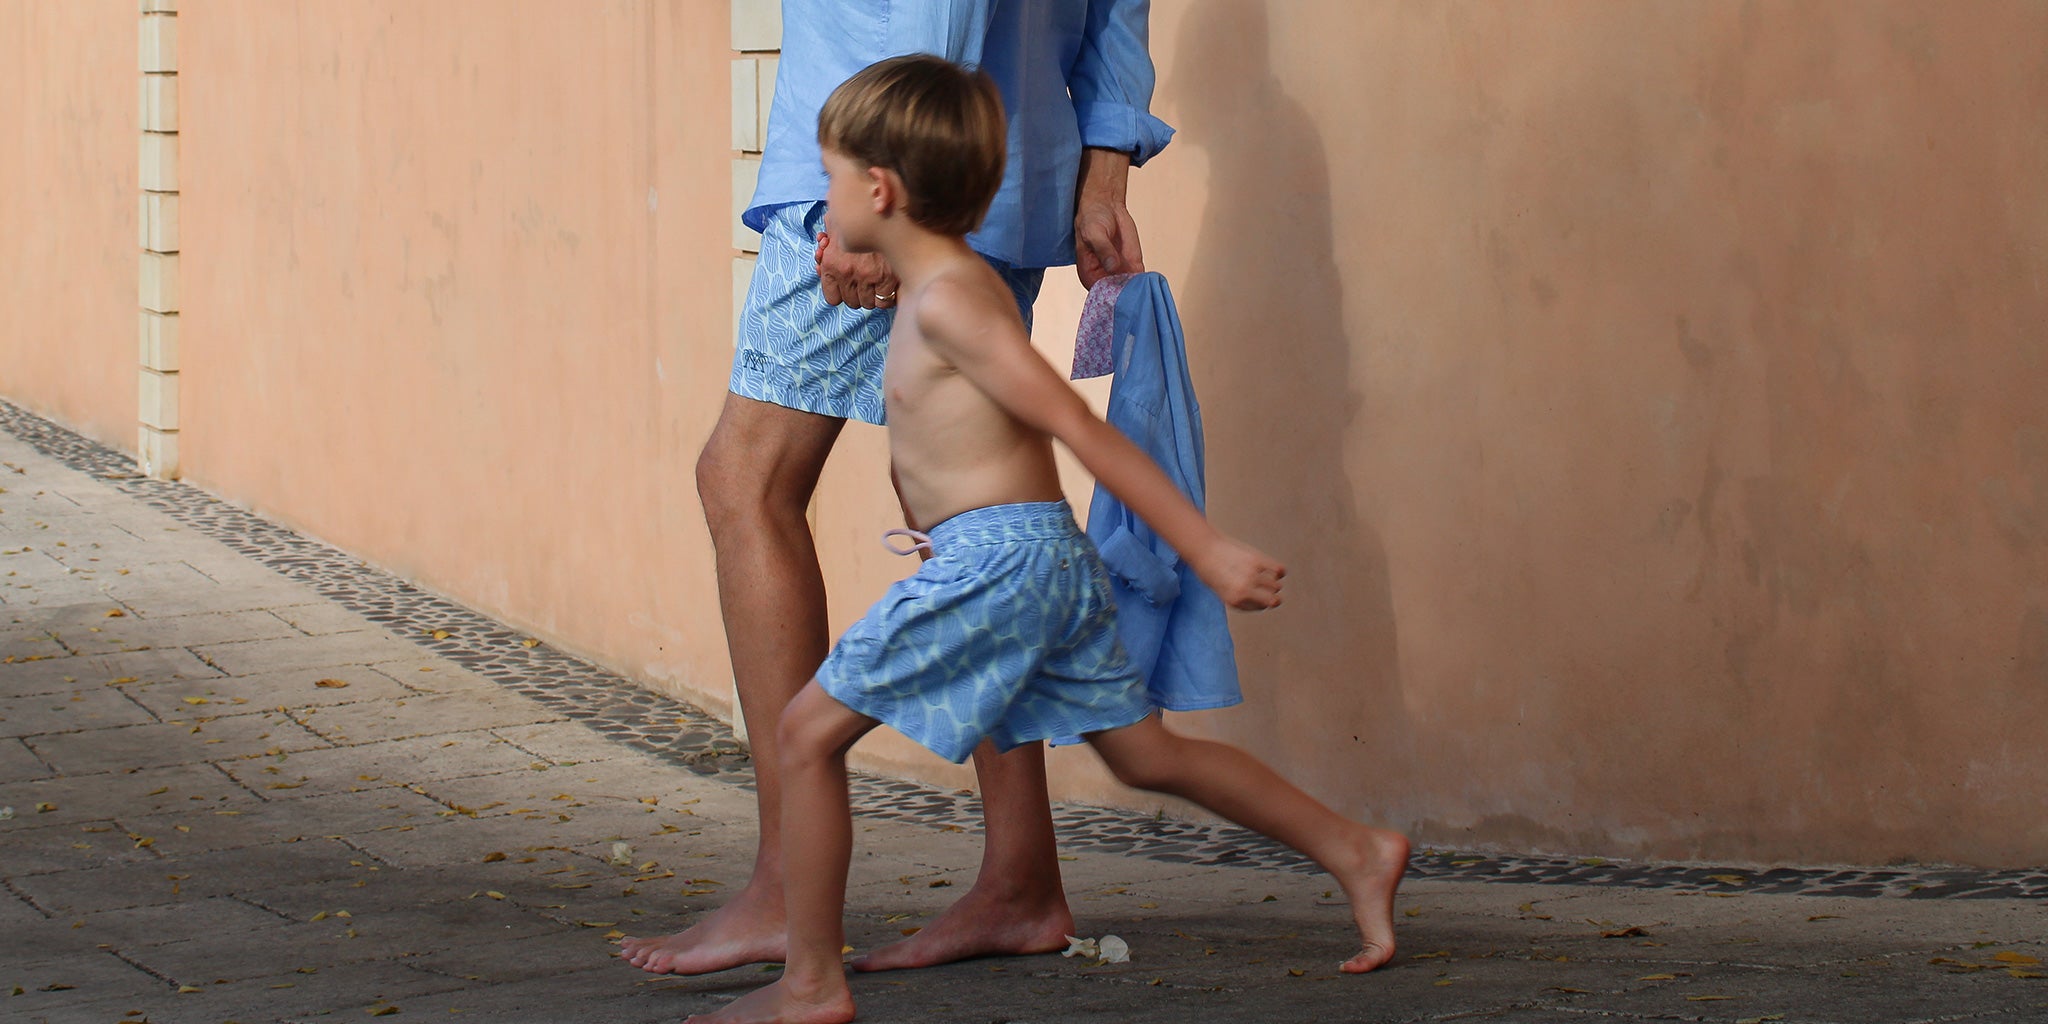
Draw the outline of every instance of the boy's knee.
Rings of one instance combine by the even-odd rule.
[[[1155,792],[1165,791],[1172,776],[1167,765],[1153,758],[1148,758],[1133,752],[1119,752],[1119,756],[1104,755],[1104,759],[1112,774],[1120,783],[1130,788]]]
[[[808,689],[799,693],[784,710],[777,724],[776,737],[779,758],[784,766],[800,766],[814,762],[830,754],[832,745],[827,722],[820,712],[825,710]]]

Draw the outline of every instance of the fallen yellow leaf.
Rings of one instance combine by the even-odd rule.
[[[2036,957],[2015,952],[2008,951],[1995,954],[1992,959],[2004,963],[2029,966],[2038,965],[2041,961]]]
[[[1677,976],[1673,974],[1665,973],[1642,976],[1638,981],[1658,981],[1675,980]]]
[[[1711,880],[1725,884],[1738,886],[1747,884],[1747,878],[1741,875],[1727,874],[1717,874],[1706,876]]]
[[[315,686],[319,688],[343,688],[350,685],[347,681],[333,678],[325,678],[316,681]]]
[[[507,857],[506,853],[494,851],[485,855],[482,859],[484,863],[492,863],[504,861]]]

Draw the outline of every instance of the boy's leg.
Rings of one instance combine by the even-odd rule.
[[[729,394],[720,418],[697,463],[697,481],[716,553],[719,595],[738,695],[751,742],[760,827],[753,873],[745,889],[709,917],[686,930],[659,938],[628,938],[621,955],[636,966],[655,973],[698,974],[750,963],[782,960],[784,953],[780,781],[776,730],[784,708],[824,660],[828,646],[825,590],[806,511],[819,474],[845,421]]]
[[[973,889],[913,936],[854,960],[855,970],[876,971],[928,966],[976,957],[1034,954],[1063,949],[1074,924],[1060,877],[1045,771],[1044,744],[1031,743],[1000,754],[992,742],[983,741],[973,755],[983,803],[986,834],[983,859]]]
[[[845,707],[813,682],[790,702],[780,724],[778,744],[781,758],[783,835],[803,837],[784,850],[788,964],[778,980],[709,1015],[689,1020],[720,1023],[772,1021],[782,1024],[841,1024],[854,1018],[854,1007],[842,965],[845,893],[852,839],[845,759],[848,748],[879,723]]]
[[[1127,785],[1189,799],[1229,819],[1285,843],[1310,857],[1339,880],[1347,895],[1365,948],[1341,966],[1348,973],[1368,972],[1392,959],[1395,949],[1392,909],[1395,891],[1406,866],[1409,846],[1404,836],[1341,817],[1243,751],[1229,745],[1172,734],[1155,714],[1132,726],[1089,735],[1089,739],[1118,779]]]

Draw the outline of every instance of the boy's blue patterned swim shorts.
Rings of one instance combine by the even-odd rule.
[[[933,556],[913,575],[899,582],[842,637],[816,676],[827,693],[861,715],[876,718],[953,763],[963,762],[984,737],[1003,749],[1058,736],[1074,736],[1132,725],[1153,712],[1143,682],[1131,668],[1118,637],[1106,570],[1065,501],[992,506],[958,514],[929,531]]]

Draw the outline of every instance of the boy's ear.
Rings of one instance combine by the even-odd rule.
[[[869,185],[872,211],[879,216],[887,216],[903,207],[905,195],[902,179],[893,171],[880,167],[869,167],[866,172]]]

